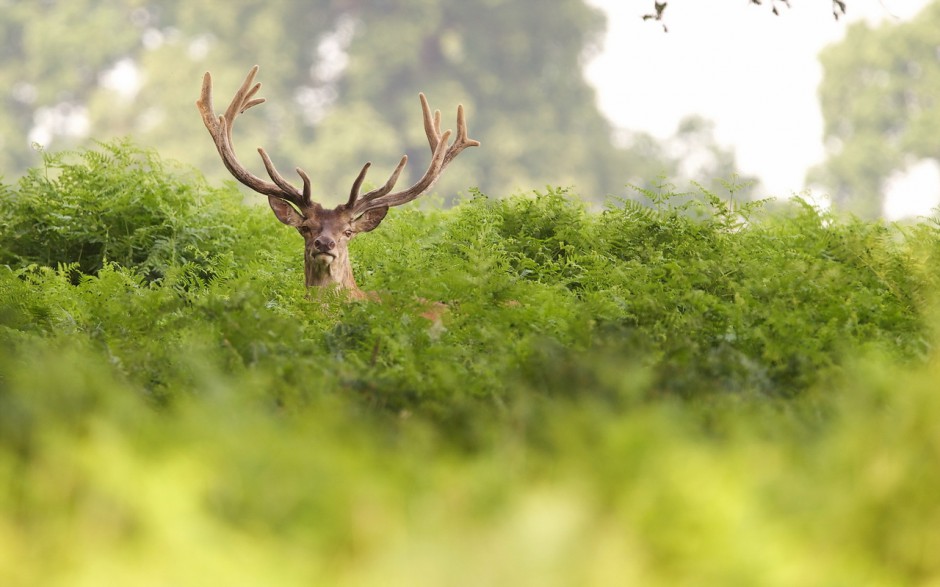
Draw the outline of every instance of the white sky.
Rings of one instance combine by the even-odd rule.
[[[766,1],[763,6],[752,6],[745,0],[670,0],[665,15],[670,32],[664,33],[657,23],[641,20],[641,15],[651,10],[653,0],[588,0],[608,13],[608,28],[603,51],[587,68],[587,78],[598,90],[600,106],[616,127],[647,131],[662,138],[672,135],[683,116],[698,113],[716,122],[717,141],[734,148],[741,171],[760,176],[769,195],[784,197],[803,190],[806,169],[823,160],[822,121],[816,92],[823,72],[816,56],[825,45],[842,39],[849,23],[865,18],[872,22],[911,18],[930,0],[847,0],[849,14],[836,22],[832,17],[830,0],[792,0],[792,8],[774,17]],[[919,192],[929,195],[924,202],[893,201],[890,189],[886,213],[893,218],[927,212],[940,196],[940,171],[935,164],[914,166],[912,175],[890,183],[910,196],[912,181]]]

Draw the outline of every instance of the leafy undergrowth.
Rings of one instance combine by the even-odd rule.
[[[737,206],[703,189],[693,200],[667,192],[643,194],[653,207],[618,200],[596,213],[562,190],[496,200],[477,193],[449,211],[394,210],[379,229],[354,241],[352,254],[361,287],[380,292],[382,303],[305,298],[299,237],[275,221],[265,207],[245,207],[232,185],[221,190],[124,143],[72,156],[53,156],[15,185],[0,186],[0,344],[0,585],[162,584],[187,585],[708,585],[929,584],[940,580],[940,370],[933,331],[940,264],[940,226],[936,218],[906,227],[839,219],[797,200],[765,212],[759,205]],[[421,299],[447,302],[441,325],[425,321]]]

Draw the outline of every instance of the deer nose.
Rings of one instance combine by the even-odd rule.
[[[332,238],[325,236],[318,236],[314,241],[314,245],[317,250],[323,252],[328,252],[335,248],[335,242]]]

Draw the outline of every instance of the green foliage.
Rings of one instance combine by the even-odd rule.
[[[137,584],[311,584],[664,585],[687,584],[926,584],[940,577],[934,546],[940,485],[935,297],[940,273],[940,220],[905,228],[837,218],[798,200],[771,210],[718,193],[677,194],[666,185],[637,194],[654,206],[618,199],[596,212],[561,188],[496,200],[477,192],[449,211],[393,210],[380,229],[352,241],[352,254],[360,286],[380,292],[381,302],[348,302],[337,296],[304,297],[300,239],[263,209],[241,206],[233,189],[208,189],[201,179],[124,144],[53,157],[18,184],[2,188],[3,235],[16,226],[17,238],[3,241],[0,283],[0,583],[14,585]],[[103,243],[99,262],[57,254],[51,234],[65,242]],[[100,230],[121,235],[119,247],[75,218],[83,209]],[[422,317],[428,299],[448,303],[439,323]],[[133,230],[124,230],[102,200],[124,211]],[[182,246],[164,249],[155,235],[173,235]]]
[[[198,266],[205,275],[231,267],[231,255],[236,244],[249,247],[261,243],[252,224],[259,216],[245,213],[231,190],[212,189],[194,173],[175,173],[154,153],[119,142],[101,145],[99,150],[85,150],[78,153],[44,154],[44,166],[30,170],[18,183],[17,189],[0,192],[0,262],[21,266],[36,264],[51,267],[74,264],[78,273],[94,275],[110,261],[129,268],[134,267],[149,280],[163,277],[170,268],[187,265]]]
[[[904,172],[911,164],[924,159],[940,160],[940,118],[937,114],[937,95],[940,90],[940,63],[935,50],[940,42],[940,2],[931,2],[909,22],[897,23],[890,22],[874,27],[863,22],[852,25],[843,41],[824,50],[821,55],[824,77],[820,89],[820,100],[825,123],[825,134],[829,156],[825,163],[810,173],[809,180],[826,186],[836,206],[868,218],[880,217],[885,184],[892,174]]]

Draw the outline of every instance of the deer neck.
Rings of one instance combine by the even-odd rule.
[[[305,280],[307,288],[330,287],[336,287],[349,291],[350,295],[357,298],[364,295],[358,287],[354,278],[348,255],[340,253],[331,263],[325,263],[315,258],[305,256]]]

